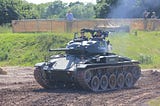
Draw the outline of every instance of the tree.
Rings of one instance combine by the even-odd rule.
[[[159,18],[160,14],[160,0],[153,0],[155,1],[151,0],[137,0],[139,1],[139,5],[143,8],[143,11],[146,10],[150,12],[154,12],[152,11],[156,12],[157,17]],[[154,3],[153,4],[153,2],[154,2]],[[150,15],[151,15],[151,14],[150,13]]]
[[[0,25],[2,25],[2,24],[11,22],[11,20],[18,19],[19,15],[15,9],[14,7],[14,3],[11,1],[7,0],[3,1],[5,0],[0,0],[0,14],[1,12],[0,17]]]
[[[90,3],[86,4],[85,4],[81,2],[73,2],[69,3],[69,5],[66,4],[59,0],[55,1],[49,4],[47,10],[46,8],[46,12],[44,13],[46,17],[44,18],[51,18],[49,19],[56,18],[60,18],[64,19],[68,10],[71,10],[75,18],[81,19],[92,18],[95,16],[94,9],[93,10],[94,5]]]
[[[50,7],[48,6],[52,4],[50,3],[45,3],[43,4],[43,3],[38,5],[37,4],[36,9],[41,19],[42,18],[47,18],[47,13],[46,15],[47,7]]]
[[[75,18],[80,19],[90,19],[95,17],[94,6],[93,4],[89,3],[85,4],[81,2],[74,2],[76,3],[71,3],[69,4],[69,8],[67,9],[70,9],[74,15]]]
[[[106,18],[109,13],[110,13],[111,9],[113,9],[113,7],[116,7],[116,2],[117,4],[118,0],[97,0],[97,3],[94,8],[96,16],[96,18]]]
[[[38,13],[36,9],[36,5],[32,4],[29,3],[23,0],[0,0],[0,25],[4,24],[5,23],[9,23],[13,20],[24,19],[34,19],[39,17]]]
[[[99,18],[140,18],[144,15],[142,15],[144,10],[146,10],[146,9],[151,12],[154,11],[156,12],[159,17],[160,13],[160,1],[158,0],[154,0],[154,2],[153,4],[153,0],[97,0],[97,4],[96,4],[94,9],[96,14],[96,17]]]
[[[16,6],[15,4],[16,7],[15,7],[19,14],[19,19],[35,19],[40,17],[40,14],[39,16],[38,11],[35,4],[29,3],[25,1],[21,0],[16,0],[15,2]]]
[[[60,18],[64,17],[64,13],[65,15],[64,11],[66,8],[66,4],[59,0],[52,2],[48,7],[45,14],[46,14],[46,18]]]

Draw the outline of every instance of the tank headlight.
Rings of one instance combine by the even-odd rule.
[[[48,70],[48,66],[44,66],[43,69],[44,70]]]

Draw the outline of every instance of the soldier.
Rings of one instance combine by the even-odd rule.
[[[155,12],[153,10],[151,17],[151,18],[156,19],[157,17]]]
[[[81,34],[80,38],[84,40],[88,40],[88,39],[85,35],[85,33],[82,29],[80,33]]]
[[[148,20],[147,19],[150,13],[150,11],[149,13],[146,9],[143,14],[144,22],[144,30],[148,30],[147,29]]]
[[[101,30],[97,30],[95,35],[92,37],[97,37],[101,38],[102,37]]]
[[[156,28],[156,21],[157,17],[155,12],[153,11],[151,16],[152,20],[152,29],[150,30],[155,30]]]
[[[67,32],[71,32],[72,30],[72,25],[74,18],[73,13],[72,15],[71,11],[68,11],[68,13],[66,15],[67,24],[66,22],[67,27],[66,25],[67,29]]]

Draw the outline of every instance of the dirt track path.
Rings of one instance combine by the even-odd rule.
[[[136,84],[134,88],[108,92],[98,93],[89,92],[81,90],[73,89],[66,89],[46,90],[39,86],[34,79],[33,74],[33,68],[31,67],[1,67],[9,73],[6,75],[0,75],[0,106],[65,106],[116,106],[120,106],[124,105],[127,106],[131,105],[135,106],[145,106],[146,102],[151,99],[155,99],[156,97],[160,97],[160,72],[153,70],[155,71],[143,71],[141,77]]]

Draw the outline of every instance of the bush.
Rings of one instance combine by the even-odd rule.
[[[8,58],[8,54],[6,53],[1,53],[0,57],[0,61],[7,60]]]
[[[12,29],[10,24],[5,24],[1,26],[0,27],[0,33],[7,33],[12,32]]]
[[[153,58],[149,55],[140,54],[139,59],[138,59],[141,64],[149,64],[153,63],[152,59]]]

